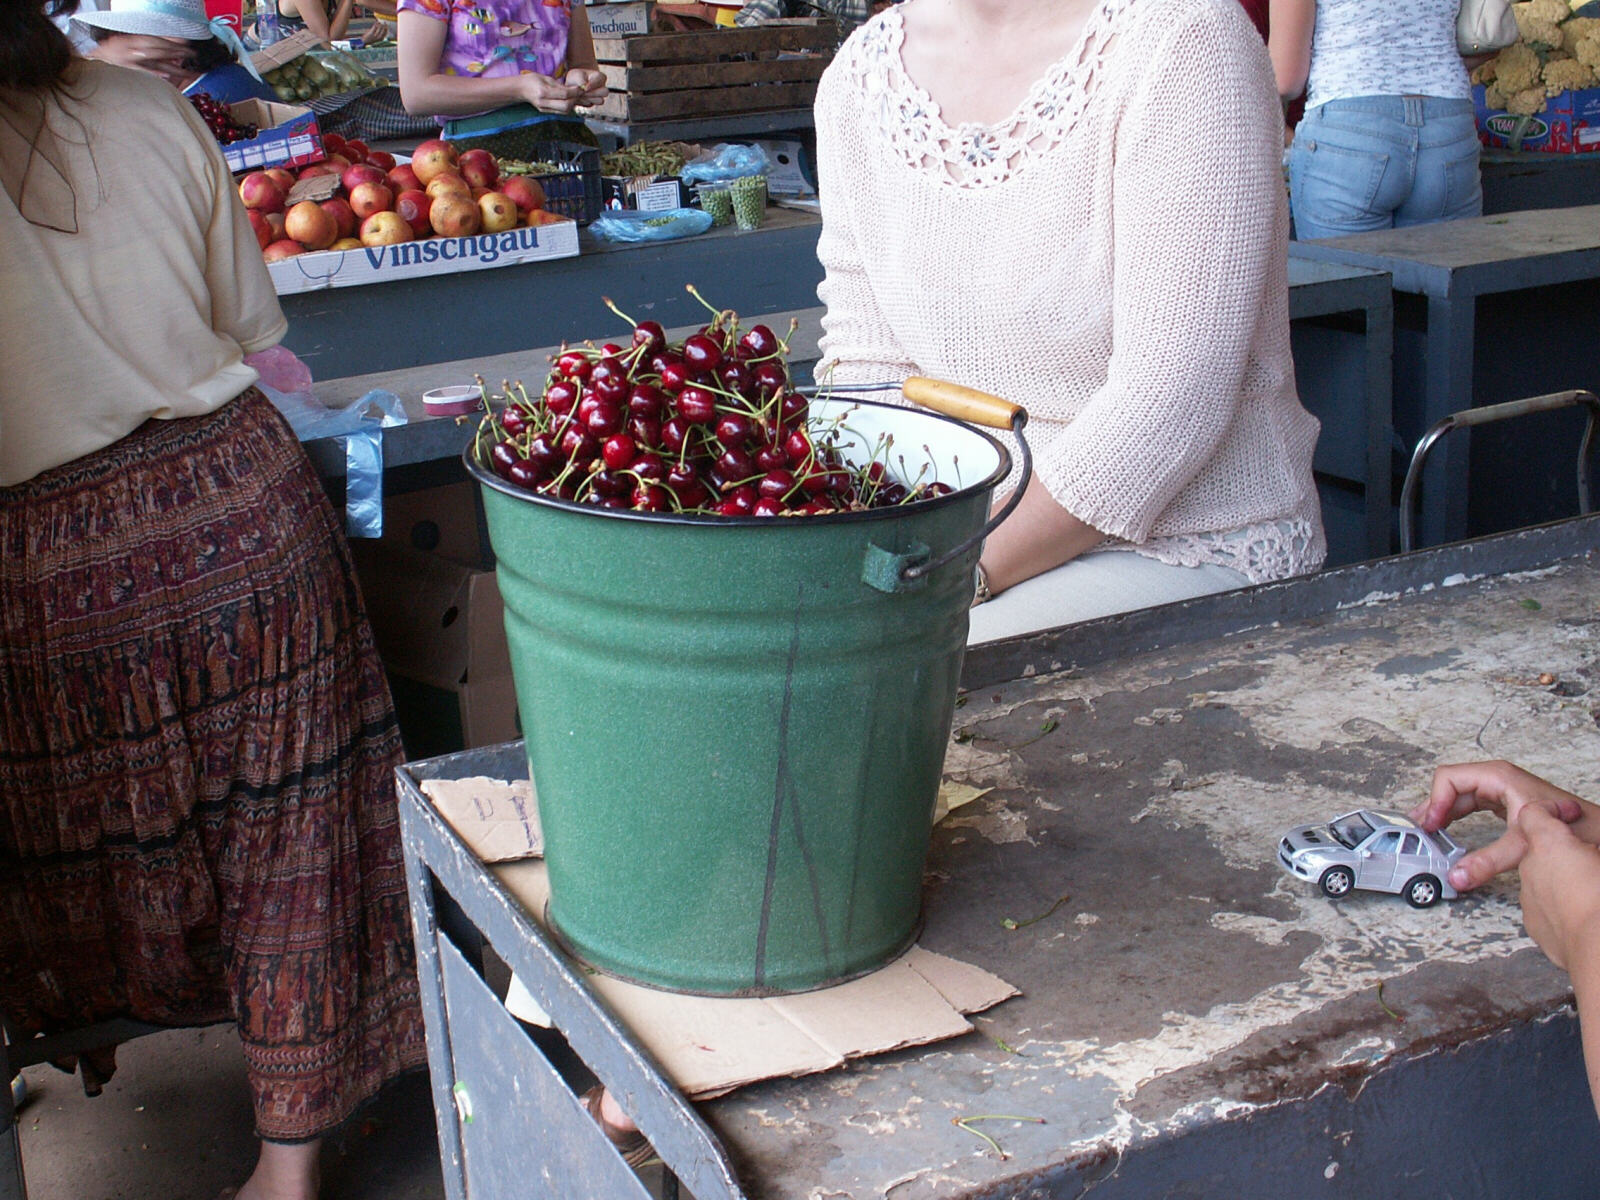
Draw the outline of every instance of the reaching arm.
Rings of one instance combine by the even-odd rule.
[[[1269,31],[1268,46],[1280,97],[1285,101],[1291,101],[1303,94],[1308,80],[1315,18],[1315,0],[1271,0],[1269,7]]]
[[[1523,809],[1515,823],[1528,848],[1521,862],[1521,899],[1526,930],[1556,965],[1568,971],[1573,985],[1591,1094],[1600,1114],[1600,849],[1579,837],[1575,825],[1565,825],[1539,804]]]

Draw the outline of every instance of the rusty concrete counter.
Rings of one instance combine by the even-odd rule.
[[[939,825],[930,859],[923,945],[997,972],[1024,993],[977,1018],[979,1033],[814,1076],[752,1086],[697,1108],[714,1141],[663,1118],[657,1088],[612,1071],[666,1160],[710,1195],[789,1200],[1167,1196],[1594,1195],[1600,1187],[1600,1142],[1584,1079],[1568,982],[1523,935],[1512,881],[1426,911],[1374,892],[1334,903],[1277,869],[1274,843],[1289,826],[1363,805],[1406,806],[1422,794],[1436,761],[1511,757],[1581,792],[1600,795],[1600,566],[1595,518],[1075,627],[972,652],[945,773],[992,790]],[[412,765],[416,777],[518,770],[515,746]],[[430,864],[415,875],[471,909],[495,890],[489,881]],[[525,977],[543,963],[505,923],[488,923],[489,936]],[[953,1121],[985,1113],[1043,1118],[1043,1123],[983,1122],[1005,1158]],[[518,1146],[520,1179],[558,1150],[554,1139]],[[1468,845],[1493,837],[1494,821],[1478,816],[1460,827]],[[725,1164],[737,1188],[703,1171],[708,1155]],[[588,1196],[641,1195],[594,1185]],[[624,1044],[632,1069],[650,1066]]]

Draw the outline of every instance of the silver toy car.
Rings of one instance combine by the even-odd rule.
[[[1339,899],[1356,887],[1401,895],[1414,907],[1425,908],[1459,895],[1448,883],[1448,871],[1467,851],[1442,832],[1426,832],[1404,815],[1384,810],[1358,809],[1327,823],[1298,826],[1283,837],[1277,851],[1281,867],[1298,878],[1317,882],[1326,896]]]

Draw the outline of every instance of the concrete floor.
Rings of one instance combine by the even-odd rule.
[[[256,1148],[238,1041],[230,1025],[149,1035],[118,1048],[118,1073],[98,1098],[85,1097],[79,1079],[45,1065],[25,1070],[30,1096],[18,1116],[28,1200],[214,1200],[223,1189],[244,1182],[254,1165]],[[440,1200],[444,1196],[427,1076],[420,1072],[397,1081],[338,1134],[325,1140],[323,1200]]]

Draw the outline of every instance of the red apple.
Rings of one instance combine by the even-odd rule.
[[[267,262],[276,262],[304,253],[305,248],[296,241],[288,239],[280,239],[271,243],[263,249],[263,259]]]
[[[322,176],[331,175],[337,178],[341,169],[325,161],[324,162],[314,163],[301,168],[297,175],[297,181]]]
[[[363,220],[375,213],[392,209],[394,196],[391,190],[383,183],[361,183],[350,192],[350,205],[357,217]]]
[[[424,186],[409,163],[394,165],[386,174],[386,182],[397,194],[409,190],[422,190]]]
[[[372,150],[367,153],[366,162],[386,172],[390,170],[396,166],[396,160],[393,154],[379,150]]]
[[[299,202],[290,208],[285,215],[285,232],[288,238],[295,240],[311,252],[328,248],[339,237],[334,217],[315,202],[307,200]]]
[[[336,173],[341,173],[353,163],[347,154],[340,152],[325,155],[324,163],[335,168]]]
[[[481,215],[477,204],[469,197],[456,194],[449,194],[435,199],[430,210],[430,223],[436,234],[448,237],[472,236],[478,232],[481,222]]]
[[[481,148],[474,148],[460,153],[457,164],[457,171],[472,187],[493,190],[499,179],[499,167],[494,157],[488,150]]]
[[[297,180],[294,173],[282,167],[271,167],[262,172],[271,179],[287,194]]]
[[[341,237],[328,248],[332,251],[344,251],[362,249],[363,243],[356,237]]]
[[[570,219],[562,215],[545,209],[534,209],[527,214],[526,225],[531,227],[561,223]]]
[[[427,237],[431,231],[429,216],[433,201],[425,192],[414,189],[400,192],[394,203],[394,210],[409,223],[416,237]]]
[[[346,139],[340,134],[334,132],[322,133],[322,141],[325,153],[331,154],[342,151],[346,143]]]
[[[353,163],[361,163],[367,161],[370,152],[366,143],[357,139],[347,139],[342,151]]]
[[[348,200],[337,196],[321,202],[321,207],[333,217],[336,227],[337,238],[349,238],[354,236],[361,220]]]
[[[352,194],[358,186],[364,183],[385,184],[386,180],[385,172],[370,164],[361,163],[351,165],[342,172],[340,177],[342,186]]]
[[[419,181],[424,185],[440,174],[454,170],[458,155],[455,147],[443,139],[430,139],[419,144],[413,152],[411,165]]]
[[[516,204],[520,212],[524,214],[535,209],[542,209],[545,204],[545,196],[542,186],[536,181],[524,176],[510,176],[504,180],[499,190]]]
[[[257,171],[246,174],[239,184],[239,194],[246,208],[268,212],[283,211],[286,192],[263,172]]]
[[[250,224],[262,250],[275,239],[272,229],[264,214],[258,210],[248,208],[247,214]]]
[[[284,238],[284,215],[279,212],[265,213],[265,219],[272,234],[272,240],[279,240]]]
[[[437,200],[448,194],[454,194],[466,198],[472,198],[470,188],[458,174],[446,171],[430,179],[423,189],[429,196]]]
[[[412,227],[397,213],[386,209],[372,214],[363,221],[360,231],[360,241],[365,246],[381,246],[410,241],[414,237]]]
[[[480,211],[482,233],[497,233],[516,228],[522,219],[519,208],[511,198],[499,192],[490,191],[479,198],[478,203]]]

